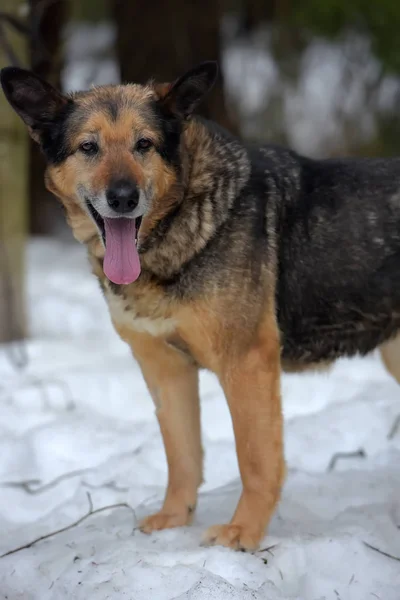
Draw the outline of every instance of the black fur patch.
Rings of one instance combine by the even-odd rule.
[[[110,97],[109,99],[103,101],[102,105],[107,113],[110,117],[113,122],[116,122],[118,118],[120,110],[118,100],[117,102],[114,98]]]
[[[266,293],[262,268],[275,274],[276,309],[284,359],[304,364],[333,360],[339,357],[366,354],[397,333],[400,328],[400,159],[351,159],[318,161],[304,158],[289,150],[273,146],[249,148],[248,155],[251,161],[251,173],[246,185],[237,196],[225,222],[209,240],[205,247],[169,278],[158,277],[166,292],[182,300],[188,300],[217,287],[223,293],[235,277],[238,288],[241,280],[252,289],[253,297],[248,299],[249,310],[262,310],[262,303]],[[182,208],[176,208],[160,222],[142,248],[143,253],[154,244],[160,244]],[[225,177],[223,167],[215,164],[215,182]],[[244,294],[238,301],[245,312],[246,298]],[[216,202],[213,206],[215,216],[222,207]],[[224,144],[223,133],[218,129],[219,144]],[[226,160],[235,161],[234,155],[227,151]],[[201,209],[192,199],[193,211]]]
[[[142,274],[162,287],[165,293],[180,301],[189,301],[199,295],[217,293],[232,299],[232,314],[227,313],[226,329],[233,328],[237,320],[243,318],[246,327],[256,329],[269,295],[273,294],[284,359],[304,364],[332,360],[341,356],[367,353],[400,331],[400,159],[368,159],[312,160],[277,146],[243,147],[221,128],[205,120],[200,121],[196,139],[191,138],[187,156],[189,173],[196,159],[197,184],[182,193],[175,206],[154,228],[139,248],[144,267]],[[124,88],[110,86],[99,93],[83,92],[66,99],[26,71],[2,70],[2,83],[9,101],[39,139],[48,163],[59,164],[72,153],[69,140],[94,110],[104,110],[114,122],[128,99]],[[174,167],[179,180],[181,173],[180,141],[191,121],[183,118],[182,100],[192,106],[198,91],[194,79],[183,79],[182,97],[172,95],[172,107],[167,102],[150,100],[132,104],[150,126],[159,130],[162,138],[156,149],[165,162]],[[203,70],[201,92],[209,85],[212,66]],[[125,297],[125,287],[109,282],[111,292]]]
[[[301,176],[301,187],[297,195],[284,203],[278,261],[279,267],[277,294],[278,320],[282,332],[283,354],[285,358],[304,362],[335,359],[339,356],[368,353],[397,331],[400,323],[400,159],[372,160],[313,161],[299,158],[299,172]]]
[[[171,164],[176,168],[178,173],[180,173],[180,157],[179,152],[180,140],[183,128],[182,120],[177,116],[171,113],[158,101],[154,101],[151,105],[151,108],[155,115],[157,124],[161,131],[162,135],[162,142],[157,149],[161,156],[167,163]]]
[[[64,161],[72,152],[68,140],[68,123],[69,117],[74,113],[74,104],[70,101],[58,114],[51,124],[43,126],[40,130],[41,148],[49,164],[57,165]]]

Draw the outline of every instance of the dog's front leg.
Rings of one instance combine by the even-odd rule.
[[[186,525],[191,521],[196,505],[198,488],[202,481],[202,453],[200,427],[200,414],[198,388],[198,370],[186,356],[168,346],[164,341],[145,334],[130,336],[128,341],[139,364],[154,402],[166,452],[168,465],[168,485],[162,510],[144,519],[140,525],[141,530],[147,533],[156,530]]]
[[[243,354],[235,353],[225,358],[220,377],[228,402],[233,422],[239,465],[243,487],[242,493],[232,520],[229,524],[213,526],[205,533],[204,543],[225,545],[231,548],[248,550],[258,548],[279,498],[285,471],[283,453],[283,429],[280,396],[280,354],[279,337],[273,325],[263,331],[256,344]]]

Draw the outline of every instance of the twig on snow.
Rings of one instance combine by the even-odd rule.
[[[352,452],[345,453],[347,452],[341,452],[335,453],[332,457],[330,461],[327,469],[328,471],[332,471],[335,467],[337,462],[342,459],[357,458],[366,458],[366,454],[364,449],[361,448],[356,451]]]
[[[370,549],[375,551],[382,555],[397,561],[400,562],[400,557],[397,557],[386,552],[381,550],[378,548],[364,541],[363,540],[363,544]]]
[[[118,486],[116,482],[113,480],[101,484],[95,485],[96,484],[91,484],[85,481],[82,481],[82,486],[87,487],[87,488],[96,490],[99,489],[109,489],[118,492],[127,492],[129,491],[129,487],[122,487]]]
[[[51,407],[50,394],[49,396],[47,387],[52,385],[59,388],[63,394],[67,403],[65,407],[68,411],[74,409],[76,405],[73,396],[72,392],[70,388],[67,383],[61,380],[56,379],[52,378],[41,379],[36,377],[32,377],[31,384],[39,390],[42,394],[43,399],[44,407],[49,408]]]
[[[14,481],[5,481],[0,483],[0,487],[3,488],[19,488],[23,489],[26,493],[33,494],[37,492],[33,490],[31,490],[30,486],[35,485],[40,485],[41,481],[38,479],[33,479],[29,480],[12,482]]]
[[[109,510],[120,508],[128,508],[132,513],[136,522],[136,515],[134,510],[128,503],[120,503],[109,505],[93,510],[93,505],[91,497],[87,492],[87,496],[89,504],[89,509],[87,513],[71,524],[57,530],[44,535],[26,544],[20,546],[1,555],[0,554],[0,559],[31,547],[39,542],[50,538],[78,526],[88,518],[96,514]]]
[[[93,470],[90,468],[85,469],[75,470],[61,475],[46,484],[40,485],[42,480],[36,479],[14,482],[10,481],[0,482],[0,488],[20,488],[28,494],[31,495],[37,495],[45,492],[55,487],[63,481],[68,480]],[[92,489],[110,489],[117,492],[125,492],[129,491],[129,487],[119,487],[114,480],[101,484],[95,485],[82,480],[82,486]]]
[[[394,421],[389,432],[387,436],[388,441],[389,440],[393,439],[397,432],[400,426],[400,415],[398,415]]]
[[[13,341],[7,348],[6,350],[10,362],[13,366],[15,370],[21,371],[27,366],[29,361],[28,354],[25,341],[23,340]]]
[[[278,544],[275,544],[268,547],[262,548],[258,550],[257,549],[257,553],[267,552],[273,556],[275,555],[272,552],[272,550],[278,546]]]
[[[40,494],[56,486],[61,482],[89,472],[92,469],[86,468],[65,473],[57,477],[53,480],[45,484],[40,485],[41,481],[39,480],[31,480],[19,482],[5,482],[0,484],[0,487],[17,488],[21,488],[27,493],[31,495],[35,495]],[[33,486],[38,486],[40,487],[31,487]]]
[[[36,495],[47,491],[55,487],[61,482],[93,471],[93,467],[86,467],[88,468],[79,469],[65,473],[57,477],[53,480],[47,483],[41,485],[41,479],[34,479],[22,481],[6,481],[0,482],[0,488],[19,488],[31,495]],[[100,489],[107,488],[119,492],[125,492],[129,491],[129,487],[119,487],[114,480],[109,481],[99,485],[91,484],[86,481],[82,480],[80,484],[91,489]],[[125,457],[136,456],[143,450],[144,443],[133,450],[127,451],[113,457],[121,459]],[[155,494],[154,498],[158,496]]]
[[[256,551],[254,554],[258,555],[258,554],[266,552],[270,554],[272,556],[274,556],[272,550],[278,546],[278,544],[275,544],[268,547],[262,548]],[[268,559],[264,557],[260,557],[264,564],[267,565],[268,563]]]

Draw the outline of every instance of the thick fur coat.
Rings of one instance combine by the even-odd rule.
[[[160,84],[108,86],[64,96],[29,72],[9,67],[0,73],[5,97],[27,125],[33,138],[39,143],[47,160],[46,185],[62,202],[76,239],[87,245],[92,268],[105,295],[116,331],[132,348],[154,401],[167,455],[169,480],[163,508],[140,524],[144,532],[186,524],[192,519],[202,478],[198,383],[198,368],[211,369],[219,378],[231,411],[243,489],[235,514],[229,524],[213,526],[205,534],[205,541],[248,550],[258,546],[279,499],[284,473],[280,371],[325,366],[338,357],[367,353],[380,346],[389,371],[400,380],[400,250],[400,159],[312,160],[277,146],[247,146],[214,124],[192,115],[217,75],[215,63],[204,63],[172,84]]]

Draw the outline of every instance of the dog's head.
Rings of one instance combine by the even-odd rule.
[[[47,161],[46,185],[63,203],[75,235],[82,242],[97,234],[105,246],[104,271],[108,278],[116,283],[130,283],[140,275],[140,263],[136,247],[137,231],[142,218],[150,217],[154,212],[162,214],[162,203],[180,179],[181,159],[180,152],[182,131],[198,104],[214,83],[217,73],[216,62],[206,62],[187,73],[172,84],[161,84],[106,86],[65,96],[32,73],[22,69],[10,67],[1,70],[1,84],[8,101],[27,126],[33,139],[39,143]]]

